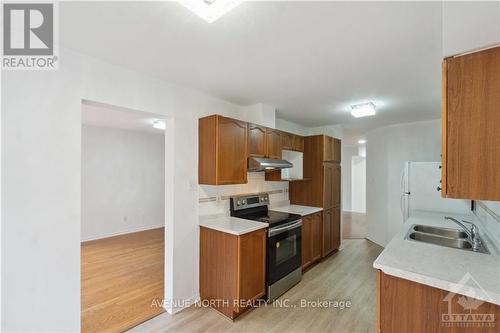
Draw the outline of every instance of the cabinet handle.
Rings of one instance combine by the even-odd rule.
[[[442,169],[442,165],[439,165],[439,169]]]
[[[439,185],[437,188],[437,191],[441,191],[442,189]]]

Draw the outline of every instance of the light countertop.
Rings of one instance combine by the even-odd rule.
[[[224,215],[220,214],[221,215],[208,215],[199,217],[199,225],[208,228],[231,234],[236,235],[241,235],[255,231],[261,229],[267,228],[268,224],[266,223],[253,221]]]
[[[288,204],[283,205],[273,206],[269,208],[270,210],[282,212],[304,216],[312,214],[319,212],[323,210],[323,208],[307,206]]]
[[[413,241],[409,241],[404,239],[410,227],[414,224],[420,224],[460,229],[458,225],[450,221],[444,220],[444,216],[452,216],[459,220],[463,219],[469,221],[478,222],[474,215],[460,215],[425,212],[416,212],[403,226],[401,230],[389,243],[374,263],[373,267],[381,270],[386,274],[445,290],[461,294],[495,304],[500,305],[500,256],[496,249],[482,234],[483,230],[479,224],[482,239],[491,254],[486,254]]]

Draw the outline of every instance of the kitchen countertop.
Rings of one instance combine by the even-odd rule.
[[[208,228],[231,234],[236,235],[241,235],[255,231],[261,229],[268,228],[268,223],[259,222],[228,216],[221,214],[216,215],[207,215],[199,217],[199,225]]]
[[[474,215],[465,215],[444,214],[420,211],[414,214],[404,225],[399,233],[393,238],[374,262],[373,267],[381,270],[386,274],[441,289],[461,294],[499,305],[500,305],[500,256],[495,247],[482,235],[480,236],[491,254],[483,254],[464,250],[445,247],[421,242],[409,241],[404,239],[410,227],[414,224],[419,224],[461,229],[458,225],[450,221],[444,220],[444,216],[449,216],[470,221],[478,222]],[[484,229],[479,225],[481,234]]]
[[[276,207],[273,206],[269,208],[270,210],[282,212],[304,216],[312,214],[319,212],[323,210],[323,208],[307,206],[295,205],[291,204],[287,204],[285,205],[280,205]]]

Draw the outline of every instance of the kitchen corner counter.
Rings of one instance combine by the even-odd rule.
[[[282,205],[275,207],[273,206],[269,208],[270,210],[299,215],[304,216],[310,215],[315,213],[320,212],[324,209],[319,207],[306,206],[298,205],[288,204],[286,205]]]
[[[263,229],[268,227],[267,223],[253,221],[219,214],[220,215],[211,215],[199,216],[199,225],[203,227],[239,236],[248,233],[258,230]]]
[[[406,240],[405,237],[410,227],[415,224],[419,224],[458,229],[461,228],[452,222],[444,219],[445,215],[476,222],[476,218],[472,215],[462,216],[451,214],[424,212],[416,212],[403,226],[400,232],[393,238],[374,262],[373,267],[382,271],[386,274],[425,285],[471,297],[495,304],[500,305],[500,256],[495,248],[483,235],[483,230],[481,230],[481,236],[491,254],[485,254],[426,243]]]

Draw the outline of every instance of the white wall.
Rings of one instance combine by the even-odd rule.
[[[367,133],[366,156],[366,208],[368,228],[367,238],[383,246],[398,232],[401,226],[402,217],[399,203],[401,191],[400,186],[401,173],[405,161],[440,161],[441,145],[441,124],[440,120],[425,121],[393,125],[377,129]]]
[[[237,118],[244,119],[249,122],[268,127],[275,128],[276,124],[276,111],[275,107],[270,105],[261,103],[258,103],[253,105],[242,107],[240,111],[235,115]]]
[[[352,170],[352,180],[351,184],[352,190],[352,211],[360,213],[366,213],[366,158],[362,156],[353,156],[351,160]]]
[[[358,148],[355,146],[343,146],[342,164],[341,162],[342,170],[342,211],[352,211],[352,179],[353,181],[352,172],[352,157],[358,155]]]
[[[2,331],[80,331],[80,284],[81,194],[81,107],[82,99],[163,115],[168,119],[169,131],[166,135],[166,147],[170,154],[166,165],[166,204],[169,212],[166,216],[166,282],[165,295],[167,299],[190,299],[198,297],[198,259],[199,253],[198,222],[198,202],[197,183],[198,149],[197,138],[199,117],[216,113],[229,116],[238,115],[240,107],[196,91],[177,86],[61,48],[60,53],[60,65],[58,71],[14,71],[2,73],[2,235]],[[169,311],[177,311],[173,306],[168,306]]]
[[[478,48],[500,43],[500,1],[472,1],[468,2],[456,1],[443,1],[443,55],[448,56],[465,52]]]
[[[276,127],[277,129],[288,132],[296,134],[305,136],[309,135],[309,129],[300,125],[294,123],[289,121],[278,118],[277,117],[275,121]]]
[[[164,208],[165,200],[164,134],[161,130],[157,134],[129,130],[83,125],[82,130],[82,179],[81,236],[82,240],[96,239],[131,232],[161,227],[165,224]]]

